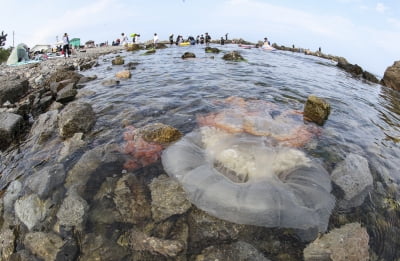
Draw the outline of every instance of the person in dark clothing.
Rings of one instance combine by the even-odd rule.
[[[205,41],[207,46],[208,46],[211,40],[211,36],[207,33],[205,33]]]
[[[71,51],[70,53],[69,40],[68,35],[66,32],[63,37],[63,49],[64,57],[66,58],[68,54],[68,57],[70,57],[70,55]]]
[[[169,37],[170,45],[173,45],[174,42],[173,37],[174,39],[174,34],[171,34]]]
[[[223,45],[224,45],[224,41],[225,41],[223,37],[221,37],[220,44]]]
[[[204,37],[202,34],[200,37],[200,44],[204,44]]]

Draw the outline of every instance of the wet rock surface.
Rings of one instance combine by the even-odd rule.
[[[331,105],[324,100],[324,99],[317,97],[313,95],[310,95],[307,100],[304,109],[304,118],[309,121],[315,122],[319,125],[323,125],[326,120],[327,120],[331,110],[330,106]]]
[[[395,61],[393,65],[388,67],[385,72],[382,80],[381,83],[386,86],[396,90],[400,90],[400,61]]]

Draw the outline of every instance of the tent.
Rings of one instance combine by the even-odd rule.
[[[74,38],[70,40],[70,44],[72,47],[73,48],[79,48],[80,46],[80,38]]]

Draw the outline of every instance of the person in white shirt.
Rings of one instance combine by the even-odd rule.
[[[121,45],[126,46],[124,45],[128,44],[128,37],[123,33],[121,34],[122,38]]]
[[[159,40],[157,33],[154,33],[153,41],[154,45],[154,48],[156,48]]]
[[[63,51],[65,59],[68,54],[68,57],[70,57],[70,53],[69,40],[68,35],[66,32],[63,37]]]

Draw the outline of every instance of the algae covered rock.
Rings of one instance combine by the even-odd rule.
[[[327,119],[330,113],[331,107],[330,109],[330,104],[325,101],[324,99],[312,95],[310,96],[309,96],[305,105],[304,112],[304,119],[313,122],[317,123],[319,125],[323,125],[324,123]]]
[[[126,62],[124,60],[121,56],[117,56],[116,58],[112,60],[112,65],[122,65]]]
[[[223,56],[223,59],[229,61],[245,61],[245,60],[241,55],[240,53],[236,51],[231,51],[233,52],[228,53]]]
[[[175,141],[182,137],[182,133],[177,129],[171,126],[160,123],[153,123],[155,124],[150,124],[143,127],[139,129],[135,130],[135,135],[142,137],[145,141],[149,142],[166,143],[170,143]]]
[[[186,52],[180,57],[183,59],[192,58],[196,58],[195,54],[190,52]]]
[[[205,50],[206,53],[215,53],[217,54],[221,51],[217,48],[209,47],[206,47]]]

